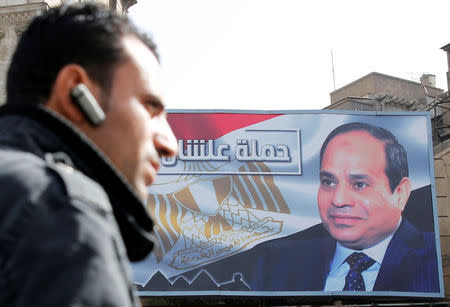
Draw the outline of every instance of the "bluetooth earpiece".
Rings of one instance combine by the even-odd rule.
[[[70,95],[72,99],[77,106],[79,108],[86,118],[92,125],[97,126],[101,124],[105,119],[105,115],[103,111],[95,98],[89,90],[84,84],[80,83],[71,90]]]

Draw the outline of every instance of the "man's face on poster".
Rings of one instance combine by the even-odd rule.
[[[336,136],[329,142],[324,152],[320,172],[320,186],[318,192],[318,204],[321,218],[325,227],[334,238],[345,246],[354,249],[362,249],[370,247],[381,241],[395,230],[406,202],[401,197],[397,188],[392,192],[385,172],[386,164],[385,144],[364,131],[350,131]]]

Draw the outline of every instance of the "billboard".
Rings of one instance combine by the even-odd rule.
[[[385,113],[373,112],[285,111],[281,112],[235,111],[174,111],[167,115],[179,143],[180,151],[176,157],[162,159],[158,180],[151,188],[147,206],[156,224],[155,235],[159,244],[148,259],[133,265],[134,276],[141,295],[229,295],[270,296],[339,295],[439,297],[444,296],[434,185],[432,142],[428,113],[420,112]]]

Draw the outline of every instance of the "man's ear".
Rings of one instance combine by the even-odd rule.
[[[63,67],[58,73],[50,93],[49,98],[44,105],[51,110],[61,115],[75,124],[82,124],[87,121],[82,112],[73,101],[70,93],[75,86],[81,83],[85,84],[94,94],[99,91],[99,88],[92,82],[84,68],[76,64],[70,64]]]
[[[394,191],[394,196],[397,203],[397,206],[403,211],[408,200],[411,192],[411,182],[409,178],[407,177],[403,177],[400,182],[397,186]]]

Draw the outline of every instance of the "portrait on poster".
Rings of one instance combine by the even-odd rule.
[[[438,256],[439,246],[433,190],[431,139],[427,113],[416,113],[386,115],[361,113],[291,112],[284,114],[250,113],[191,113],[169,114],[168,118],[178,139],[180,150],[176,157],[162,160],[159,181],[150,188],[151,196],[146,204],[156,223],[155,232],[159,245],[151,257],[133,267],[139,289],[148,295],[162,291],[226,294],[230,291],[261,295],[314,292],[321,296],[336,293],[352,295],[389,292],[402,296],[442,296],[442,270]],[[196,128],[186,129],[194,121]]]

